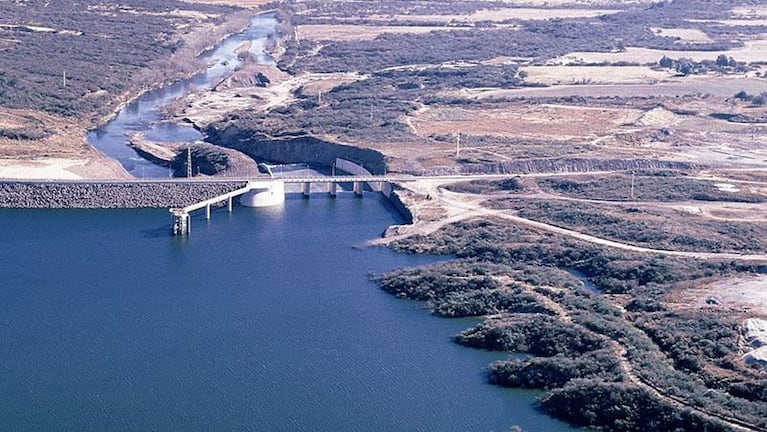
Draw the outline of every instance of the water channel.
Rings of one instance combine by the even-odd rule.
[[[196,216],[193,236],[182,238],[169,237],[167,210],[0,210],[0,342],[0,431],[315,431],[504,431],[517,424],[527,431],[569,431],[573,429],[536,411],[535,392],[511,390],[488,385],[484,373],[487,364],[505,355],[460,347],[450,337],[477,321],[442,319],[425,312],[421,303],[398,299],[379,290],[369,279],[369,274],[434,262],[434,257],[396,254],[385,249],[361,246],[392,224],[404,222],[380,194],[366,193],[362,199],[343,193],[338,198],[289,196],[284,206],[268,209],[235,208],[233,213],[215,212],[210,222]],[[91,134],[89,141],[124,164],[135,176],[167,177],[166,170],[145,162],[124,145],[125,131],[139,130],[156,140],[200,139],[192,128],[161,123],[158,107],[191,89],[207,85],[237,60],[221,56],[221,47],[211,54],[215,69],[183,83],[148,93],[124,109],[111,123]],[[249,31],[223,43],[232,50],[248,37],[264,37],[276,23],[272,17],[258,17]]]
[[[234,71],[241,63],[238,57],[237,50],[243,43],[250,42],[249,52],[260,64],[273,64],[274,60],[264,51],[269,38],[276,31],[277,21],[273,15],[260,15],[253,18],[247,30],[226,39],[212,50],[201,57],[201,61],[209,67],[189,79],[177,82],[167,86],[148,91],[127,105],[109,122],[88,134],[88,143],[103,153],[121,163],[125,169],[135,177],[144,178],[167,178],[171,176],[168,168],[159,166],[140,157],[134,150],[127,146],[127,134],[134,132],[143,132],[147,139],[158,142],[191,142],[203,139],[202,134],[190,125],[165,121],[162,112],[163,108],[176,99],[193,91],[211,88],[223,78]]]

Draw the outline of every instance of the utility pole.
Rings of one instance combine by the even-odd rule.
[[[67,83],[66,71],[64,69],[62,75],[63,87],[66,87]]]
[[[191,151],[189,146],[187,146],[187,159],[186,163],[187,173],[186,177],[190,179],[193,175],[192,168],[192,164]]]
[[[318,105],[321,105],[322,103],[322,91],[320,88],[318,91]]]
[[[635,173],[636,172],[632,171],[631,176],[630,199],[631,197],[632,201],[634,199],[634,195],[635,177]]]
[[[459,131],[456,135],[456,157],[457,159],[460,155],[460,133]]]

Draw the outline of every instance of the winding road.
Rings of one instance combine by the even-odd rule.
[[[484,198],[479,195],[447,191],[444,186],[456,180],[449,178],[429,178],[408,182],[404,186],[413,193],[429,197],[432,203],[431,207],[437,206],[444,212],[444,217],[429,221],[416,220],[412,226],[399,226],[396,234],[373,242],[379,244],[384,244],[417,234],[426,235],[434,232],[448,224],[481,216],[499,218],[537,229],[562,235],[579,240],[607,247],[633,252],[709,260],[758,261],[767,261],[767,254],[748,254],[681,251],[643,247],[603,238],[550,224],[529,219],[518,216],[507,210],[496,210],[483,207],[481,202]],[[413,206],[416,214],[423,204],[415,203]]]

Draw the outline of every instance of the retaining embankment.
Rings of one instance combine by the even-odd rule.
[[[403,201],[397,191],[396,187],[387,197],[389,201],[392,205],[399,213],[405,220],[405,224],[412,224],[414,220],[414,216],[411,210]]]
[[[182,207],[232,191],[244,186],[244,182],[209,182],[202,181],[182,183],[107,183],[43,182],[0,182],[0,208],[84,208],[88,209],[105,208],[159,208]]]
[[[279,163],[308,163],[313,165],[332,166],[338,157],[349,160],[362,166],[370,172],[376,174],[382,174],[386,172],[385,159],[382,153],[374,150],[330,142],[310,136],[290,136],[274,138],[246,129],[241,129],[234,125],[228,125],[224,127],[218,127],[211,125],[203,130],[208,142],[240,151],[259,161]]]

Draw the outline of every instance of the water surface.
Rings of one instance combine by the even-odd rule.
[[[399,219],[376,194],[366,194],[364,200],[345,193],[336,198],[289,199],[280,209],[235,208],[235,212],[215,211],[210,222],[195,216],[190,238],[168,237],[170,216],[166,210],[0,210],[0,366],[0,431],[9,431],[465,431],[505,431],[518,424],[528,431],[571,430],[534,410],[534,394],[487,385],[484,371],[488,363],[504,356],[458,346],[449,338],[475,321],[442,319],[427,314],[421,303],[402,300],[386,294],[369,281],[368,274],[434,261],[429,257],[402,255],[362,245]]]

